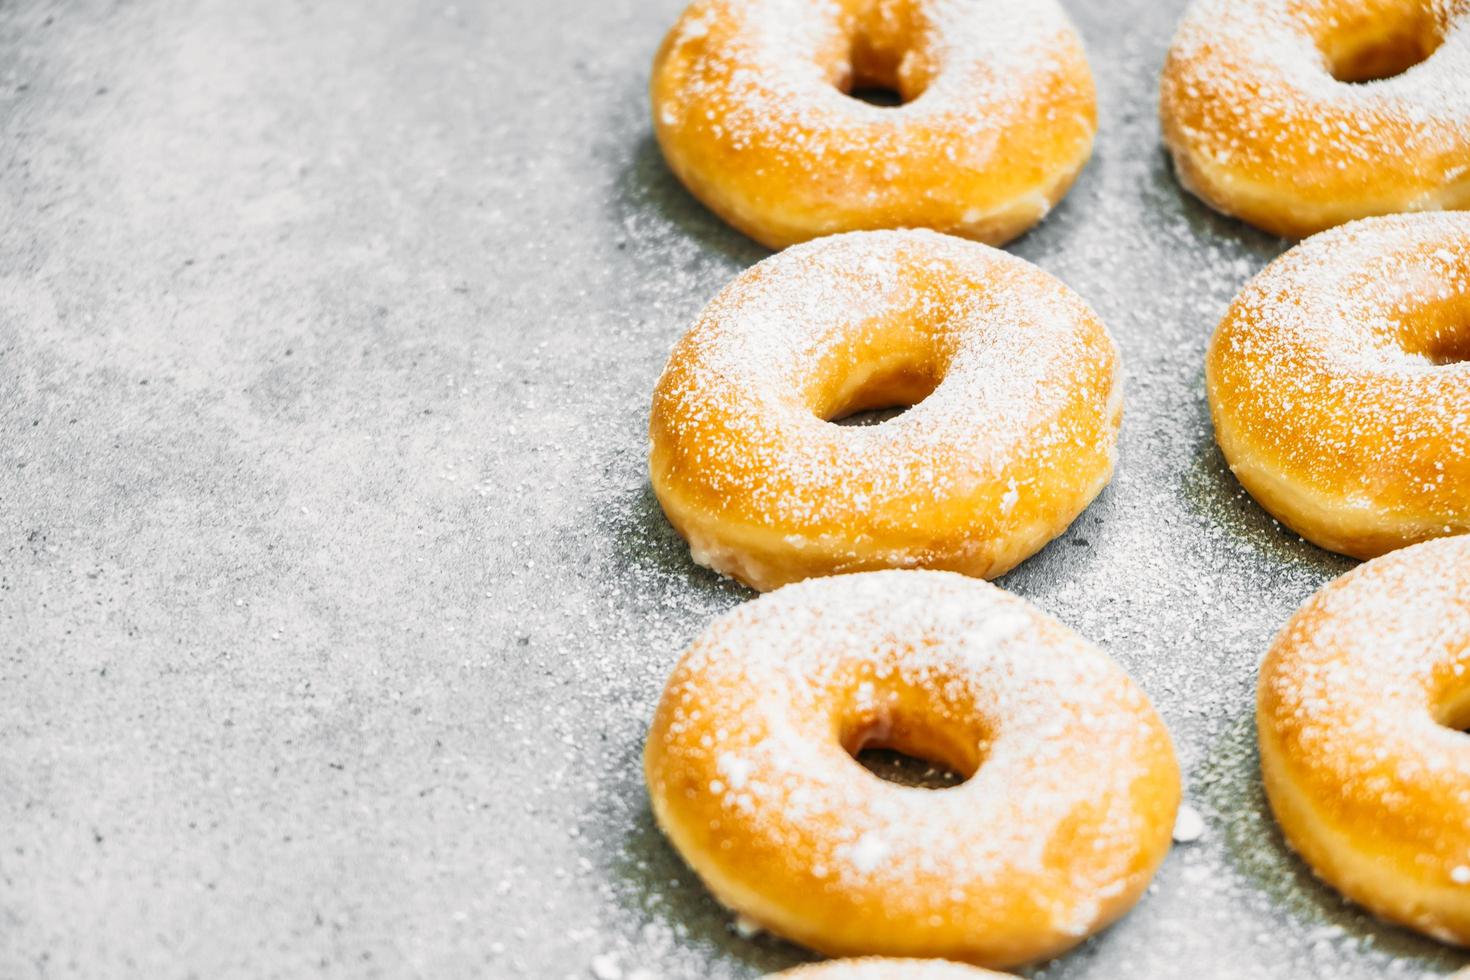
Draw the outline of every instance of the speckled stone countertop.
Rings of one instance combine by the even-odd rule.
[[[680,0],[492,0],[454,5],[397,0],[128,3],[0,3],[0,977],[410,976],[740,978],[796,963],[803,953],[768,937],[742,938],[653,828],[638,765],[644,731],[667,669],[704,622],[749,594],[692,565],[647,489],[645,424],[650,390],[671,344],[714,291],[765,253],[712,218],[673,182],[651,140],[645,91],[649,61]],[[1064,279],[1096,307],[1121,343],[1129,378],[1121,464],[1115,483],[1066,535],[1002,582],[1108,649],[1142,682],[1173,730],[1204,836],[1175,849],[1147,897],[1127,919],[1034,977],[1422,977],[1448,973],[1457,955],[1347,909],[1285,852],[1259,792],[1251,716],[1255,668],[1274,631],[1317,586],[1350,566],[1281,531],[1240,492],[1213,445],[1202,392],[1202,348],[1234,290],[1286,245],[1211,214],[1178,190],[1158,142],[1154,87],[1179,0],[1071,0],[1100,84],[1101,134],[1094,160],[1065,204],[1012,250]]]

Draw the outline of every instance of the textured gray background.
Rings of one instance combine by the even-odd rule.
[[[0,976],[415,976],[735,978],[798,962],[801,953],[771,938],[742,939],[652,828],[637,763],[646,724],[669,665],[704,622],[748,593],[691,565],[646,488],[644,429],[649,392],[671,344],[712,293],[764,252],[717,223],[673,183],[650,139],[644,91],[649,61],[680,0],[491,0],[454,6],[397,0],[0,3]],[[1439,976],[1456,963],[1446,950],[1348,911],[1283,851],[1257,789],[1251,711],[1254,669],[1274,630],[1316,586],[1349,566],[1281,532],[1241,494],[1213,448],[1201,390],[1201,350],[1236,287],[1283,247],[1181,197],[1157,143],[1155,81],[1179,2],[1072,0],[1100,82],[1102,127],[1096,157],[1064,206],[1013,250],[1063,278],[1097,307],[1122,344],[1130,379],[1119,477],[1068,534],[1004,582],[1105,646],[1141,680],[1171,725],[1208,836],[1174,851],[1143,904],[1120,925],[1036,975],[1073,978]]]

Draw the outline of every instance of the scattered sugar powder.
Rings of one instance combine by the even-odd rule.
[[[589,971],[596,980],[623,980],[624,973],[615,956],[606,953],[594,956],[589,964]]]

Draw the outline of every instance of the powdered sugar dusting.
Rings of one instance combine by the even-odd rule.
[[[1385,5],[1381,11],[1350,16],[1351,4],[1286,3],[1281,0],[1197,0],[1183,20],[1172,46],[1163,91],[1165,110],[1179,127],[1188,153],[1231,172],[1328,199],[1372,191],[1374,184],[1405,182],[1403,210],[1414,209],[1414,194],[1424,195],[1417,207],[1433,208],[1438,191],[1463,179],[1470,168],[1470,1],[1434,0],[1421,4]],[[1425,61],[1394,77],[1363,84],[1347,84],[1335,79],[1327,52],[1341,33],[1363,29],[1363,18],[1376,18],[1381,35],[1417,32],[1434,51]]]
[[[995,210],[1020,204],[1037,221],[1089,154],[1094,128],[1092,83],[1073,27],[1053,0],[894,0],[858,5],[826,0],[701,0],[690,7],[670,33],[655,76],[655,117],[676,172],[739,225],[758,226],[767,221],[796,222],[801,228],[756,235],[794,240],[857,227],[934,223],[934,227],[983,226]],[[844,95],[866,72],[878,71],[906,100],[900,108],[877,107]],[[888,220],[907,213],[907,223]]]
[[[698,64],[668,109],[683,119],[698,114],[718,120],[733,150],[759,142],[763,149],[799,149],[820,160],[832,138],[872,139],[871,149],[900,150],[905,130],[915,121],[941,117],[957,126],[970,140],[1010,125],[1021,94],[1061,70],[1059,40],[1072,38],[1072,28],[1061,8],[1049,0],[985,0],[979,3],[950,0],[873,4],[874,30],[860,22],[851,5],[831,0],[705,0],[692,4],[671,33],[669,46]],[[839,95],[851,81],[850,45],[858,33],[882,36],[900,31],[899,20],[918,38],[901,72],[916,98],[896,113]],[[804,135],[813,120],[800,114],[821,94],[820,112],[852,128],[846,132]],[[830,68],[823,55],[836,55]],[[991,111],[974,113],[977,104]],[[971,105],[954,104],[961,97]]]
[[[1302,728],[1304,744],[1311,746],[1312,764],[1330,767],[1349,793],[1373,789],[1353,763],[1356,758],[1406,752],[1399,774],[1411,779],[1416,771],[1458,771],[1468,779],[1460,802],[1470,811],[1470,741],[1440,724],[1434,713],[1439,703],[1470,690],[1470,538],[1458,537],[1412,546],[1361,566],[1320,590],[1282,631],[1262,680],[1281,700],[1280,718]],[[1387,786],[1378,790],[1388,802]]]
[[[1470,740],[1453,728],[1466,724],[1470,686],[1470,538],[1459,537],[1425,543],[1396,552],[1360,567],[1319,591],[1283,630],[1261,672],[1262,724],[1277,739],[1303,793],[1353,831],[1373,837],[1376,850],[1402,846],[1413,851],[1414,874],[1430,884],[1470,884],[1470,773]],[[1423,927],[1438,931],[1432,904],[1426,895]]]
[[[717,296],[676,348],[654,396],[653,429],[677,460],[669,475],[716,505],[728,517],[801,535],[843,522],[855,528],[885,524],[923,534],[935,507],[993,487],[995,506],[978,516],[1004,523],[1020,503],[1055,492],[1053,481],[1092,480],[1083,461],[1109,469],[1119,399],[1115,348],[1105,329],[1078,296],[1032,265],[980,245],[925,232],[852,233],[794,248],[757,265]],[[820,418],[811,393],[836,372],[870,369],[863,352],[877,337],[906,336],[914,367],[941,379],[932,394],[896,420],[868,428],[836,428]]]
[[[1240,440],[1278,462],[1286,473],[1374,510],[1430,511],[1444,526],[1444,533],[1470,528],[1470,363],[1444,363],[1470,348],[1470,322],[1462,319],[1470,293],[1470,214],[1449,213],[1368,219],[1316,236],[1284,255],[1243,289],[1216,333],[1211,354],[1211,394],[1216,409]]]
[[[949,573],[890,571],[815,580],[781,589],[722,616],[692,645],[669,682],[651,738],[649,776],[657,810],[677,843],[686,824],[706,843],[695,867],[710,873],[726,852],[736,856],[713,873],[712,887],[736,880],[779,907],[793,901],[831,903],[881,923],[969,922],[978,932],[1028,907],[1055,933],[1080,938],[1132,901],[1167,845],[1178,779],[1167,735],[1143,695],[1108,657],[1025,603],[985,583]],[[841,739],[883,739],[892,725],[927,726],[950,733],[981,761],[976,775],[959,787],[935,792],[901,787],[877,780],[851,758]],[[743,789],[711,784],[732,754],[752,763]],[[880,918],[866,896],[882,894]]]

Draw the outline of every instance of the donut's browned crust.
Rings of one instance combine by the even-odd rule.
[[[1031,227],[1065,194],[1089,156],[1097,122],[1093,82],[1079,38],[1055,0],[696,0],[673,27],[655,58],[651,87],[655,133],[672,170],[697,197],[734,227],[774,249],[832,233],[862,229],[926,227],[999,245]],[[891,86],[906,100],[900,108],[869,105],[844,93],[867,85]]]
[[[1379,214],[1470,208],[1470,0],[1196,0],[1179,28],[1163,72],[1161,94],[1162,131],[1183,184],[1212,207],[1281,236],[1302,237],[1350,220]],[[1380,80],[1407,64],[1409,70]]]
[[[1301,535],[1326,549],[1366,558],[1424,539],[1470,532],[1470,214],[1450,213],[1364,219],[1310,238],[1280,258],[1244,287],[1213,336],[1206,360],[1207,390],[1218,443],[1240,482],[1271,513]]]
[[[1260,671],[1257,714],[1262,770],[1271,805],[1287,839],[1325,881],[1377,914],[1453,944],[1470,945],[1470,737],[1460,730],[1470,724],[1470,537],[1423,543],[1375,560],[1329,584],[1302,607],[1277,638]]]
[[[868,980],[1003,980],[1012,976],[957,963],[930,959],[899,959],[868,957],[859,959],[837,960],[794,968],[772,976],[769,980]]]
[[[763,591],[810,576],[888,567],[934,567],[988,578],[1004,573],[1061,532],[1104,487],[1111,475],[1121,410],[1120,370],[1115,345],[1096,315],[1063,284],[1029,263],[982,245],[927,231],[850,233],[796,247],[754,266],[718,295],[675,348],[655,391],[650,421],[652,485],[667,516],[689,543],[695,560]],[[843,427],[825,421],[859,409],[919,402],[901,416],[876,427]]]

